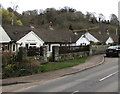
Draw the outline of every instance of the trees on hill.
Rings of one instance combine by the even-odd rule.
[[[13,10],[11,10],[11,8],[8,8],[8,10],[5,9],[0,9],[0,11],[2,11],[2,22],[3,24],[12,24],[12,25],[15,24],[15,25],[22,25],[22,23],[20,19],[18,19],[18,16],[15,15],[15,13],[13,13]],[[13,19],[15,19],[13,20]],[[14,15],[14,16],[13,16]]]
[[[94,13],[87,12],[87,14],[86,15],[79,11],[75,11],[77,10],[69,7],[65,7],[63,8],[62,8],[58,10],[57,10],[54,8],[48,8],[44,10],[31,10],[25,11],[21,14],[18,13],[18,12],[11,8],[6,9],[2,9],[3,13],[2,11],[3,20],[2,18],[3,25],[4,23],[11,24],[12,19],[14,19],[14,24],[17,25],[27,25],[27,26],[31,24],[37,26],[43,27],[47,27],[51,24],[49,23],[52,22],[52,26],[59,28],[77,29],[82,29],[97,26],[95,25],[99,22],[105,23],[109,23],[116,24],[117,18],[117,16],[113,14],[112,13],[110,21],[106,21],[104,16],[103,14],[99,14],[98,21],[97,18]],[[14,14],[14,18],[13,16]]]
[[[118,25],[118,19],[116,15],[115,14],[111,14],[110,17],[110,23],[116,25]]]

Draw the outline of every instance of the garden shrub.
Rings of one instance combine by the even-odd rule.
[[[92,45],[102,45],[102,43],[100,42],[91,42]]]
[[[3,66],[14,63],[15,62],[17,57],[16,56],[14,53],[7,52],[3,52],[2,57],[2,64]]]
[[[3,55],[2,60],[3,58],[2,63],[3,63],[2,66],[2,78],[15,77],[23,76],[28,75],[34,74],[40,72],[41,70],[40,69],[40,65],[36,63],[38,62],[28,57],[26,57],[22,58],[22,61],[20,61],[19,62],[18,57],[20,57],[15,54],[6,52],[7,53],[3,53]]]

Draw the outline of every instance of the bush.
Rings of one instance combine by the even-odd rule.
[[[15,54],[13,53],[7,52],[3,52],[2,57],[2,65],[4,66],[10,64],[15,63],[15,62],[17,58]]]
[[[100,42],[91,42],[92,45],[102,45],[102,43]]]
[[[4,67],[2,72],[3,72],[2,78],[10,77],[14,77],[16,72],[15,70],[17,69],[15,67],[17,66],[14,64],[9,64]]]
[[[17,61],[22,62],[23,61],[23,57],[24,59],[27,55],[27,51],[26,47],[21,47],[20,46],[19,51],[17,54]]]
[[[48,61],[51,62],[53,61],[53,57],[51,53],[49,57],[48,56]]]
[[[32,59],[27,57],[28,58],[23,58],[22,62],[17,62],[15,58],[17,58],[13,56],[15,55],[8,54],[6,53],[2,56],[4,56],[3,61],[4,65],[2,67],[2,74],[3,72],[2,78],[16,77],[28,75],[34,74],[40,72],[41,72],[40,67],[40,66],[37,61],[36,61]],[[6,55],[8,56],[5,56]]]

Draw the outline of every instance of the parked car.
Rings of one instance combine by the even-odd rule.
[[[106,51],[106,56],[109,57],[120,57],[120,46],[111,46],[107,48]]]

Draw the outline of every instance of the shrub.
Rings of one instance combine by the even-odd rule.
[[[48,61],[51,62],[53,61],[53,57],[51,53],[49,57],[48,56]]]
[[[102,45],[102,43],[100,42],[91,42],[92,45]]]
[[[7,52],[3,52],[2,57],[2,64],[3,66],[14,63],[15,62],[17,57],[16,56],[14,53]]]
[[[17,61],[22,62],[23,61],[23,57],[24,59],[27,55],[27,49],[25,47],[21,47],[20,46],[19,51],[17,54]]]
[[[4,78],[13,76],[11,77],[13,77],[15,73],[15,69],[14,71],[15,68],[13,68],[17,65],[13,64],[9,64],[4,67],[2,72],[3,72],[2,78],[3,77]]]
[[[40,67],[40,66],[37,61],[36,61],[32,59],[27,57],[26,58],[22,58],[24,59],[20,62],[17,61],[16,56],[17,55],[9,53],[5,53],[3,54],[3,58],[2,73],[3,75],[2,76],[3,78],[14,77],[22,76],[29,75],[36,73],[41,72]]]

